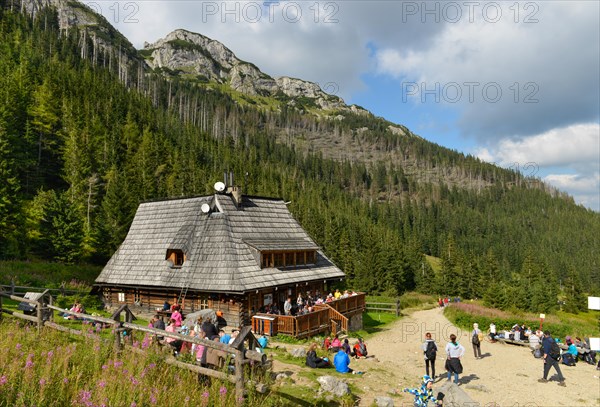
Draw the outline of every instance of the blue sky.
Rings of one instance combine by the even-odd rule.
[[[241,59],[252,62],[271,77],[291,76],[319,83],[324,89],[391,121],[405,125],[415,133],[435,143],[531,174],[572,195],[577,203],[600,212],[600,1],[584,1],[466,2],[460,1],[285,1],[264,3],[255,1],[155,1],[145,0],[116,2],[108,1],[83,1],[100,12],[139,49],[178,28],[197,32],[223,43]]]

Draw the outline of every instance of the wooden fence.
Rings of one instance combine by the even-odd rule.
[[[28,292],[34,292],[45,291],[51,293],[63,295],[89,295],[91,290],[79,290],[67,289],[63,287],[52,289],[48,289],[37,287],[18,286],[13,282],[9,285],[0,285],[0,290],[10,294],[19,296]]]
[[[32,300],[0,291],[0,321],[3,314],[8,314],[14,317],[26,320],[37,324],[38,334],[43,326],[72,334],[81,334],[81,331],[72,329],[53,322],[54,310],[59,312],[112,327],[114,334],[114,347],[116,352],[121,352],[126,344],[123,338],[123,331],[138,331],[158,336],[173,338],[204,346],[223,355],[233,355],[235,367],[233,373],[215,370],[205,367],[181,362],[172,357],[166,357],[165,363],[222,380],[234,383],[236,388],[236,397],[239,399],[244,397],[244,365],[255,362],[263,367],[267,365],[267,358],[265,354],[254,350],[258,344],[249,327],[244,327],[231,345],[226,345],[219,342],[196,338],[166,331],[133,324],[131,320],[132,315],[126,306],[121,307],[111,318],[83,314],[63,309],[52,305],[53,299],[47,289],[38,300]],[[29,315],[3,308],[2,298],[8,298],[12,300],[26,303],[35,307],[36,315]],[[145,352],[141,349],[128,346],[127,348],[135,352]],[[249,341],[249,350],[244,349],[245,339]],[[122,323],[121,318],[122,311],[126,316],[126,321]],[[132,335],[125,335],[129,340],[131,345],[133,341]]]
[[[401,312],[400,304],[400,300],[398,299],[394,302],[366,302],[365,305],[366,311],[378,311],[394,313],[397,317],[400,316],[400,310]]]

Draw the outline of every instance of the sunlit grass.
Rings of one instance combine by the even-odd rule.
[[[241,400],[236,400],[235,392],[232,384],[214,380],[209,385],[199,382],[197,374],[165,365],[163,354],[155,352],[144,342],[136,344],[140,348],[146,348],[146,352],[142,355],[126,350],[120,353],[115,353],[111,342],[104,340],[94,332],[88,332],[84,335],[70,335],[45,328],[39,336],[35,328],[6,316],[0,326],[2,341],[0,356],[0,406],[154,406],[221,406],[240,405]],[[261,405],[261,398],[251,391],[246,405]]]

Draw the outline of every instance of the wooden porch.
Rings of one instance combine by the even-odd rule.
[[[254,333],[260,335],[264,334],[273,336],[279,333],[288,335],[298,338],[302,338],[314,336],[323,333],[330,332],[334,335],[340,332],[348,332],[348,318],[364,311],[365,307],[365,293],[359,293],[359,294],[325,303],[314,306],[314,311],[310,313],[296,316],[265,314],[257,314],[252,317],[252,328]]]

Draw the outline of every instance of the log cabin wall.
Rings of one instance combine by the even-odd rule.
[[[223,312],[223,317],[226,321],[228,327],[235,328],[250,324],[251,317],[245,304],[247,301],[246,297],[241,296],[237,296],[196,292],[188,292],[185,298],[182,302],[182,306],[184,315],[189,313],[208,308]],[[157,309],[162,309],[165,300],[172,305],[176,303],[181,291],[159,291],[141,288],[102,287],[102,295],[105,305],[112,307],[117,307],[123,304],[128,304],[132,309],[140,311],[153,312]]]

